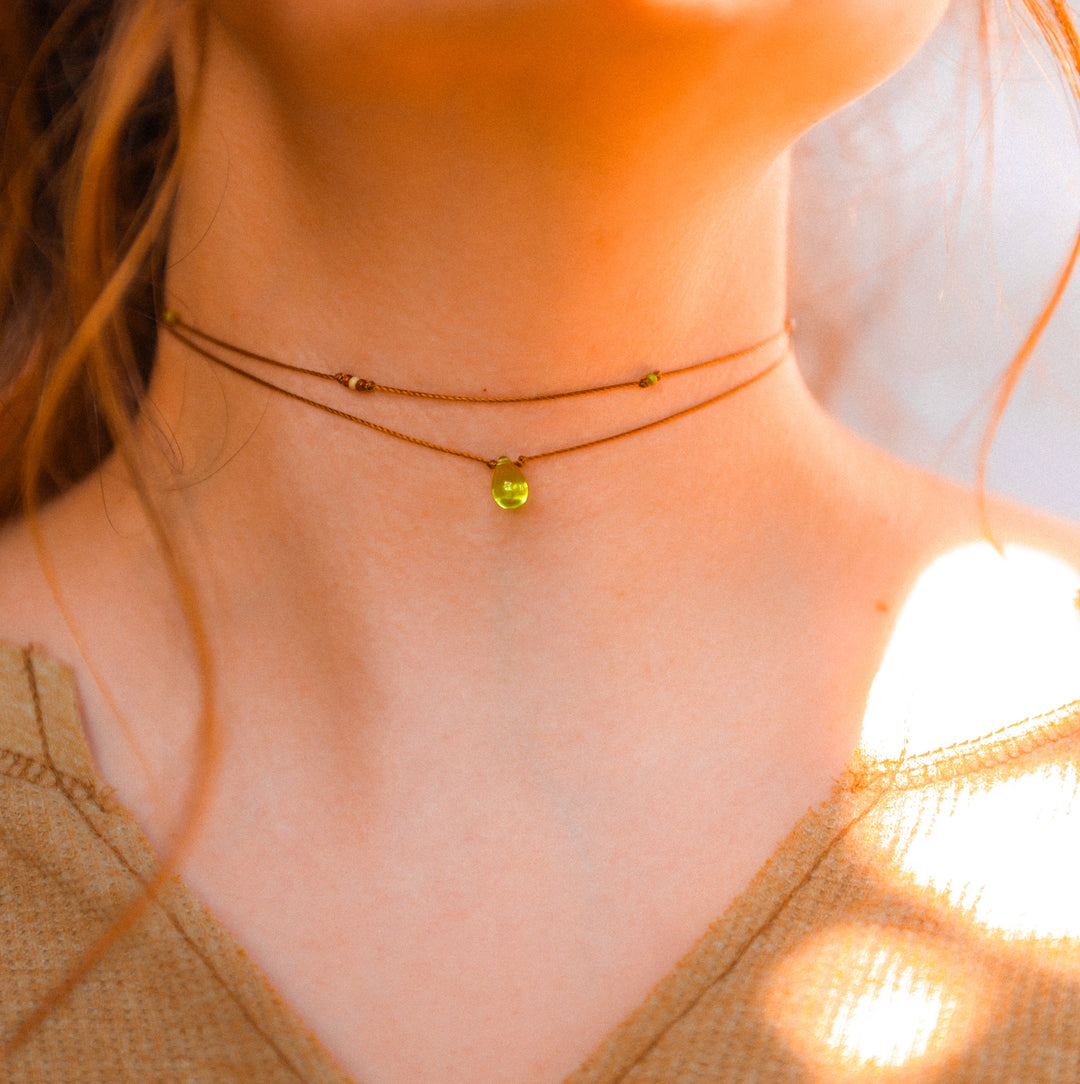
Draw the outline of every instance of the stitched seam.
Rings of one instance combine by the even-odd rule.
[[[934,782],[949,781],[980,770],[1004,765],[1073,737],[1080,728],[1080,700],[1044,714],[1003,727],[975,739],[969,739],[930,751],[862,767],[854,773],[857,785],[861,786],[887,778],[897,789],[911,789]]]
[[[145,882],[116,846],[103,835],[75,800],[74,795],[64,789],[62,775],[55,767],[51,758],[32,655],[27,649],[22,654],[48,769],[57,781],[57,788],[63,793],[78,816],[97,840],[112,853],[119,864],[135,881],[145,886]],[[209,972],[237,1007],[241,1014],[274,1052],[283,1064],[301,1082],[304,1078],[288,1057],[252,1016],[247,1007],[231,988],[208,958],[193,941],[173,914],[157,897],[149,902],[158,908],[165,915],[176,932],[189,948],[203,963]]]
[[[914,762],[934,759],[944,754],[955,753],[962,754],[965,749],[973,749],[988,743],[997,744],[1002,738],[1024,732],[1043,719],[1047,722],[1033,730],[1031,737],[1045,737],[1052,741],[1061,736],[1054,733],[1056,723],[1059,729],[1068,723],[1075,722],[1075,718],[1080,712],[1080,701],[1075,701],[1050,711],[1016,722],[1008,724],[981,736],[964,740],[919,754],[910,759]]]
[[[852,778],[846,789],[879,788],[875,797],[830,840],[807,870],[745,941],[729,964],[700,989],[690,1002],[659,1031],[622,1073],[612,1079],[612,1084],[620,1084],[645,1061],[679,1023],[693,1012],[704,998],[733,972],[753,946],[775,924],[794,898],[813,878],[827,858],[858,824],[870,814],[891,791],[942,777],[952,765],[958,768],[955,775],[1011,761],[1065,739],[1076,732],[1080,702],[1075,702],[1051,712],[1000,728],[979,738],[966,740],[907,759],[903,756],[852,772]],[[1042,726],[1032,728],[1040,719],[1047,720]],[[990,749],[980,748],[989,741]]]
[[[704,997],[726,979],[740,963],[756,942],[773,926],[795,897],[813,878],[825,860],[856,826],[875,809],[887,792],[887,787],[883,787],[861,812],[846,823],[821,851],[813,863],[777,904],[772,911],[746,939],[730,963],[699,990],[690,1003],[663,1027],[654,1037],[649,1044],[620,1075],[612,1079],[612,1084],[619,1084],[641,1065],[679,1023],[693,1012]]]
[[[0,775],[47,789],[59,790],[65,794],[69,792],[81,801],[91,804],[101,812],[107,814],[115,813],[118,807],[112,796],[111,788],[97,789],[81,777],[66,773],[40,760],[7,748],[0,748]]]
[[[689,1003],[659,1030],[648,1044],[618,1076],[611,1078],[611,1084],[620,1084],[636,1071],[678,1025],[695,1010],[702,1000],[731,974],[755,944],[777,921],[795,897],[813,878],[827,858],[858,824],[874,811],[887,795],[896,790],[945,777],[951,766],[957,766],[956,776],[985,767],[1003,764],[1052,745],[1075,734],[1080,723],[1080,700],[1041,715],[1003,727],[977,738],[969,739],[914,756],[909,760],[904,756],[848,771],[848,778],[841,781],[841,789],[852,791],[877,788],[877,794],[860,813],[845,824],[821,851],[812,864],[755,930],[749,934],[729,964],[698,991]],[[1033,726],[1040,720],[1047,720],[1040,726]],[[980,748],[989,741],[990,749]]]

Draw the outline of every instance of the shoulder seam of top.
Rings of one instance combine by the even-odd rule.
[[[861,787],[887,779],[890,786],[905,789],[961,777],[979,770],[999,766],[1067,739],[1080,731],[1080,701],[1073,701],[1054,710],[1013,723],[977,737],[919,753],[880,760],[870,760],[853,770],[855,787]]]
[[[156,875],[149,881],[140,874],[117,841],[109,838],[75,799],[84,794],[103,811],[124,813],[123,808],[113,801],[112,810],[104,809],[101,802],[108,799],[110,787],[98,792],[82,778],[59,770],[52,764],[44,713],[38,687],[33,650],[23,649],[23,659],[35,716],[40,730],[45,762],[8,750],[0,750],[0,771],[4,770],[3,760],[17,770],[28,773],[31,783],[54,789],[68,799],[70,807],[126,874],[149,890],[143,901],[157,907],[189,949],[199,960],[281,1064],[299,1080],[303,1080],[302,1072],[260,1019],[260,1014],[233,987],[216,964],[213,954],[202,949],[174,911],[151,886]],[[323,1060],[331,1057],[316,1040],[316,1046]],[[294,1027],[303,1027],[302,1023],[294,1013],[291,1020]],[[276,994],[264,977],[263,986]],[[65,788],[69,782],[75,783],[72,789]],[[3,774],[14,775],[11,770]]]
[[[61,771],[43,761],[13,750],[0,747],[0,775],[36,786],[69,794],[91,803],[103,813],[110,814],[117,812],[119,807],[113,795],[113,788],[107,787],[99,789],[81,777]]]

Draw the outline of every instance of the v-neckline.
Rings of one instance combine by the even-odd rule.
[[[773,900],[782,882],[799,883],[852,821],[868,796],[843,778],[823,803],[802,815],[766,863],[636,1008],[611,1030],[562,1084],[613,1084],[618,1081],[678,1017],[735,962],[770,916],[762,911],[761,900]],[[72,778],[79,778],[127,830],[112,837],[130,840],[119,860],[136,870],[156,869],[158,863],[147,836],[133,814],[110,798],[111,789],[101,778],[92,759],[79,706],[74,674],[67,665],[40,653],[13,648],[32,663],[36,681],[47,691],[36,697],[42,706],[42,740],[55,769]],[[215,958],[206,960],[236,1000],[250,1000],[251,990],[258,990],[256,1012],[275,1005],[278,1026],[285,1023],[305,1040],[302,1045],[308,1058],[318,1061],[297,1074],[303,1079],[314,1070],[318,1078],[348,1084],[363,1084],[348,1076],[298,1012],[289,1005],[235,937],[180,877],[173,877],[162,903],[174,917],[182,913],[188,926],[201,920],[208,928],[202,937],[192,939],[194,949],[202,955],[199,944],[209,944]],[[214,967],[219,955],[228,961],[225,968]],[[227,975],[240,976],[240,983],[227,984]]]
[[[984,763],[992,745],[1014,751],[1019,738],[1044,735],[1048,725],[1039,718],[1018,723],[987,736],[900,761],[875,761],[859,748],[826,800],[800,817],[764,865],[634,1010],[604,1038],[562,1084],[618,1084],[704,995],[734,969],[743,955],[817,869],[830,850],[895,786],[917,785],[945,757],[958,763],[970,757]],[[180,878],[173,878],[160,903],[189,928],[206,927],[188,940],[233,997],[251,1011],[292,1032],[287,1043],[274,1043],[275,1033],[264,1036],[301,1080],[313,1077],[328,1084],[363,1084],[350,1078],[297,1012],[286,1002],[232,934]],[[44,749],[51,768],[71,779],[80,780],[127,829],[112,838],[129,840],[124,852],[116,856],[136,871],[156,868],[156,860],[146,835],[132,813],[114,802],[109,808],[109,789],[98,774],[90,753],[71,669],[48,656],[13,647],[3,648],[18,653],[43,691],[34,695]],[[288,1049],[298,1051],[305,1064],[298,1068],[289,1061]]]

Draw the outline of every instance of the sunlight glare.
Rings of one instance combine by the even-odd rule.
[[[822,1038],[836,1053],[840,1061],[890,1066],[900,1065],[925,1053],[946,1007],[941,992],[912,974],[909,968],[897,974],[873,976],[878,984],[876,988],[841,1003],[829,1022]],[[872,967],[871,973],[888,968],[890,961],[882,955]]]
[[[1080,938],[1080,866],[1075,857],[1075,844],[1080,827],[1077,823],[1076,797],[1080,782],[1073,768],[1052,767],[1001,780],[990,789],[950,788],[937,805],[933,824],[913,831],[926,814],[916,794],[894,806],[895,828],[901,835],[912,832],[911,843],[898,858],[900,880],[944,895],[948,904],[963,911],[981,925],[1013,937]]]
[[[1007,546],[1003,556],[985,542],[961,547],[938,558],[922,573],[903,606],[868,698],[863,731],[863,749],[872,756],[891,757],[930,750],[976,737],[1080,699],[1080,616],[1076,603],[1080,574],[1065,561],[1027,547]]]
[[[915,936],[875,927],[846,927],[811,940],[780,965],[770,985],[767,1000],[773,1027],[810,1067],[820,1070],[829,1081],[890,1080],[905,1068],[923,1072],[973,1037],[978,1015],[968,992],[972,985],[961,966]]]

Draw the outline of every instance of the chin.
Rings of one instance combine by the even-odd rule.
[[[574,80],[591,81],[605,93],[615,86],[643,104],[652,83],[660,97],[674,85],[716,87],[716,101],[735,111],[752,103],[777,136],[793,138],[822,117],[876,86],[906,62],[941,20],[949,0],[362,0],[205,0],[215,22],[272,84],[298,97],[333,102],[414,91],[430,101],[475,90],[497,100],[511,92],[558,104],[560,94],[575,95]]]

